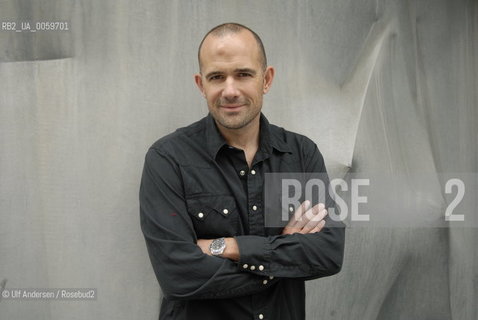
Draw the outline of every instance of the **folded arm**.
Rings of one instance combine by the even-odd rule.
[[[283,230],[282,235],[272,236],[243,235],[225,240],[233,244],[233,248],[224,253],[223,257],[239,262],[242,271],[263,276],[268,276],[309,280],[332,275],[338,273],[342,268],[345,234],[345,225],[340,221],[335,221],[326,214],[326,208],[330,209],[336,204],[326,191],[326,205],[318,204],[308,210],[304,203],[299,207],[289,223]],[[310,154],[306,166],[305,172],[316,173],[327,173],[322,156],[315,145],[314,152]],[[207,249],[211,240],[200,240],[205,253],[209,253]],[[326,174],[324,183],[327,188],[330,185]],[[311,213],[311,219],[307,218],[307,213]]]
[[[168,156],[155,149],[151,149],[147,152],[140,189],[140,210],[141,226],[153,268],[164,295],[170,299],[197,299],[226,298],[250,294],[264,290],[276,280],[269,280],[265,286],[262,276],[242,272],[236,263],[230,260],[204,254],[196,243],[197,239],[191,220],[187,212],[179,168]]]

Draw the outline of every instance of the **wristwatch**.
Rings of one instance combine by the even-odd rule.
[[[226,244],[225,239],[223,236],[222,238],[214,239],[211,243],[209,247],[209,249],[212,255],[217,256],[221,255],[224,251],[226,247]]]

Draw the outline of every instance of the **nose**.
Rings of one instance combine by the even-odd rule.
[[[224,83],[224,87],[222,91],[222,97],[228,100],[234,100],[239,97],[240,93],[237,87],[237,83],[234,81],[233,77],[228,77]]]

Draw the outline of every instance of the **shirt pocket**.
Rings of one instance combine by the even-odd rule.
[[[196,234],[199,239],[208,239],[224,237],[231,237],[238,235],[239,219],[239,215],[234,197],[227,195],[213,195],[211,196],[203,196],[191,198],[186,200],[189,214],[191,216]]]

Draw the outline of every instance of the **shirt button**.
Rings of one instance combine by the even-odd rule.
[[[250,268],[250,270],[254,271],[255,270],[255,266],[253,265],[251,265]]]
[[[270,281],[271,280],[274,279],[274,276],[269,276]]]
[[[254,205],[252,208],[253,211],[256,211],[257,210],[257,206]]]
[[[228,209],[224,209],[223,212],[224,214],[228,214],[229,213]]]
[[[248,264],[244,264],[243,267],[245,269],[249,268],[248,267]]]
[[[245,174],[245,171],[243,170],[242,170],[238,173],[242,176],[246,175]]]
[[[263,280],[263,285],[266,285],[268,282],[268,280]]]
[[[205,215],[201,212],[199,212],[198,215],[198,217],[202,219],[204,216]]]
[[[256,174],[256,171],[255,170],[251,170],[251,174],[254,175]]]
[[[265,270],[264,269],[264,266],[262,265],[261,265],[257,268],[261,271]]]
[[[264,315],[263,314],[259,314],[258,317],[260,319],[264,319]]]

